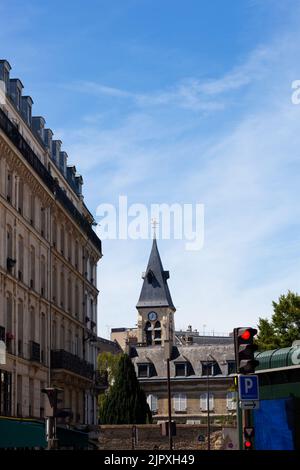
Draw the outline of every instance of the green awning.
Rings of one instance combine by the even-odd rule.
[[[43,422],[31,420],[0,417],[0,448],[47,448],[47,443],[45,437],[45,426]]]

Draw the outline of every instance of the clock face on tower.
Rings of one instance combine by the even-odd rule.
[[[148,319],[151,321],[155,321],[157,318],[157,313],[153,311],[152,311],[148,313]]]

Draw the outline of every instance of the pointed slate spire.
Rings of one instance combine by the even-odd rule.
[[[143,276],[144,280],[139,300],[137,304],[137,308],[142,307],[169,307],[175,310],[167,282],[169,275],[169,271],[164,271],[157,245],[156,238],[154,237],[147,269]]]

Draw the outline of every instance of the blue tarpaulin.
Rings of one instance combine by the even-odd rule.
[[[293,398],[282,398],[284,399],[261,400],[259,409],[254,411],[253,415],[255,431],[255,450],[294,450],[294,440],[293,436],[294,432],[293,411]]]

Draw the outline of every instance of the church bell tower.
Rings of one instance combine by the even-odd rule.
[[[167,282],[169,278],[169,271],[164,271],[158,249],[156,238],[154,237],[151,251],[146,271],[142,276],[143,280],[143,284],[139,300],[136,307],[138,311],[138,342],[146,346],[162,346],[171,348],[174,343],[175,326],[174,325],[174,314],[176,310],[172,300]]]

